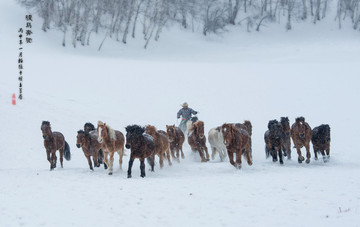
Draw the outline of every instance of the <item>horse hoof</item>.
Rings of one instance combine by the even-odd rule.
[[[109,171],[108,175],[112,175],[114,173],[110,172]]]
[[[127,178],[132,178],[132,176],[130,175],[128,175]]]
[[[302,161],[299,157],[298,159],[298,163],[301,164],[303,160]]]
[[[146,175],[141,175],[142,178],[146,177],[144,176]]]
[[[185,159],[185,156],[183,155],[180,156],[182,157],[180,158]]]
[[[306,162],[308,165],[310,163],[310,159],[307,159]]]
[[[280,164],[283,165],[285,163],[281,160],[280,159]]]

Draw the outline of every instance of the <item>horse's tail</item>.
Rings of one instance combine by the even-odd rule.
[[[64,156],[67,161],[71,160],[71,157],[70,148],[69,144],[65,141],[65,143]]]

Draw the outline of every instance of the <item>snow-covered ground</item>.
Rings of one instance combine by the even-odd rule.
[[[17,100],[17,106],[11,106],[11,95],[18,92],[18,78],[17,60],[19,52],[17,29],[24,27],[26,11],[9,0],[1,2],[0,51],[1,72],[0,81],[0,181],[0,226],[83,226],[87,225],[128,226],[328,226],[360,226],[360,154],[358,150],[359,128],[360,41],[358,32],[346,29],[338,31],[334,22],[319,24],[296,24],[293,31],[285,32],[283,26],[275,25],[258,33],[245,33],[234,28],[232,32],[204,38],[200,35],[174,29],[164,32],[159,43],[152,42],[146,51],[142,50],[141,39],[130,42],[126,46],[107,39],[101,52],[96,51],[102,38],[95,39],[92,48],[61,46],[61,33],[54,31],[45,33],[40,30],[41,22],[36,16],[33,23],[33,43],[24,47],[24,101]],[[76,148],[76,132],[88,121],[95,123],[100,120],[125,133],[124,127],[130,124],[153,125],[162,130],[168,124],[177,124],[176,113],[185,100],[199,113],[198,117],[205,122],[205,132],[226,122],[241,122],[251,120],[253,127],[253,166],[244,163],[242,170],[237,170],[227,162],[221,162],[218,158],[202,164],[197,154],[192,154],[186,142],[184,148],[186,158],[170,167],[166,163],[162,170],[157,164],[153,173],[147,170],[145,179],[140,177],[139,161],[134,162],[132,179],[125,178],[129,155],[126,155],[122,171],[115,160],[114,173],[111,177],[102,167],[91,172],[81,149]],[[283,166],[265,159],[263,135],[267,128],[267,122],[287,115],[293,124],[295,117],[304,116],[312,128],[327,122],[331,127],[331,160],[328,164],[312,159],[310,164],[297,164],[295,148],[292,152],[293,160],[286,160]],[[40,126],[43,120],[50,120],[53,131],[62,131],[71,148],[72,160],[64,163],[64,168],[49,172]]]

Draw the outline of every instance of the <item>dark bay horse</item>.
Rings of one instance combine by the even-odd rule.
[[[223,124],[221,128],[224,140],[224,143],[227,149],[228,154],[230,163],[235,167],[240,169],[242,164],[241,157],[243,154],[247,162],[251,167],[252,163],[252,159],[250,149],[250,137],[249,133],[245,130],[244,129],[235,127],[233,124]],[[233,156],[234,152],[236,155],[236,162],[234,162],[234,158]]]
[[[160,168],[163,168],[164,164],[164,162],[163,160],[166,155],[166,157],[170,166],[172,165],[170,158],[170,143],[168,138],[165,132],[160,130],[158,131],[155,126],[147,125],[146,128],[146,133],[154,138],[155,148],[155,154],[157,154],[159,158]]]
[[[57,159],[56,155],[56,151],[59,150],[60,156],[60,162],[62,169],[63,167],[63,156],[68,162],[71,158],[71,156],[69,144],[66,142],[64,137],[62,133],[58,132],[52,132],[50,122],[46,121],[43,121],[41,127],[42,134],[44,139],[44,147],[46,148],[47,158],[50,164],[50,170],[52,170],[57,167],[56,166]]]
[[[280,122],[284,135],[282,147],[282,150],[284,154],[285,157],[286,155],[289,160],[291,159],[291,142],[290,133],[291,135],[290,125],[288,117],[281,117]]]
[[[95,167],[99,167],[101,162],[100,157],[99,151],[101,150],[101,144],[97,141],[97,137],[96,134],[90,134],[80,129],[77,133],[77,140],[76,145],[79,149],[81,147],[85,156],[88,161],[89,166],[91,170],[94,170],[92,164],[91,157],[92,155],[93,162]]]
[[[311,128],[308,123],[305,122],[305,118],[303,117],[298,117],[295,122],[291,127],[291,136],[294,144],[297,150],[298,156],[298,162],[301,163],[305,160],[301,153],[301,149],[304,145],[306,149],[306,154],[307,160],[306,158],[306,163],[310,163],[311,154],[310,153],[310,141],[312,136],[312,132]]]
[[[206,144],[206,138],[204,134],[204,122],[202,121],[196,121],[189,130],[188,141],[189,144],[193,152],[199,151],[198,152],[201,158],[201,162],[206,162],[210,160],[210,158]],[[206,159],[204,154],[204,153],[206,154]]]
[[[180,162],[179,154],[181,151],[181,156],[183,160],[185,158],[185,156],[182,149],[183,144],[185,139],[184,134],[179,127],[177,127],[174,125],[166,125],[166,131],[170,142],[170,146],[171,154],[172,158]],[[176,157],[175,155],[176,153]]]
[[[264,135],[265,145],[266,143],[265,150],[267,159],[270,155],[271,155],[273,159],[273,162],[276,162],[278,159],[278,155],[280,164],[283,164],[283,155],[282,150],[284,138],[284,135],[281,124],[276,120],[270,120],[268,124],[268,129],[265,133]]]
[[[318,158],[317,153],[321,152],[323,159],[324,162],[328,162],[330,158],[330,144],[331,140],[330,135],[330,126],[327,124],[323,124],[317,127],[315,127],[312,131],[312,137],[311,141],[312,141],[315,158],[316,161]],[[325,153],[326,150],[326,155]]]
[[[100,121],[98,121],[97,131],[98,137],[98,141],[101,145],[101,150],[103,151],[104,155],[104,161],[107,166],[108,166],[109,170],[109,175],[113,175],[113,168],[114,154],[116,151],[119,155],[119,161],[120,169],[122,169],[122,161],[124,154],[124,146],[125,140],[124,136],[120,131],[112,129],[109,125]],[[110,157],[110,161],[108,161],[108,154]]]
[[[126,127],[126,143],[125,147],[131,150],[130,158],[129,162],[128,171],[128,178],[132,178],[131,172],[132,166],[135,158],[139,158],[140,162],[141,177],[145,177],[145,158],[147,158],[150,163],[151,167],[151,171],[154,171],[155,148],[154,138],[148,134],[144,134],[146,128],[136,125],[131,125]]]

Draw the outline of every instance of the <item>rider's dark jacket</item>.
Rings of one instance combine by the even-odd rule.
[[[193,115],[197,114],[197,111],[192,110],[194,109],[188,108],[183,108],[179,110],[177,114],[177,118],[180,118],[181,115],[182,117],[187,119],[188,121],[191,117],[191,114],[195,114]]]

